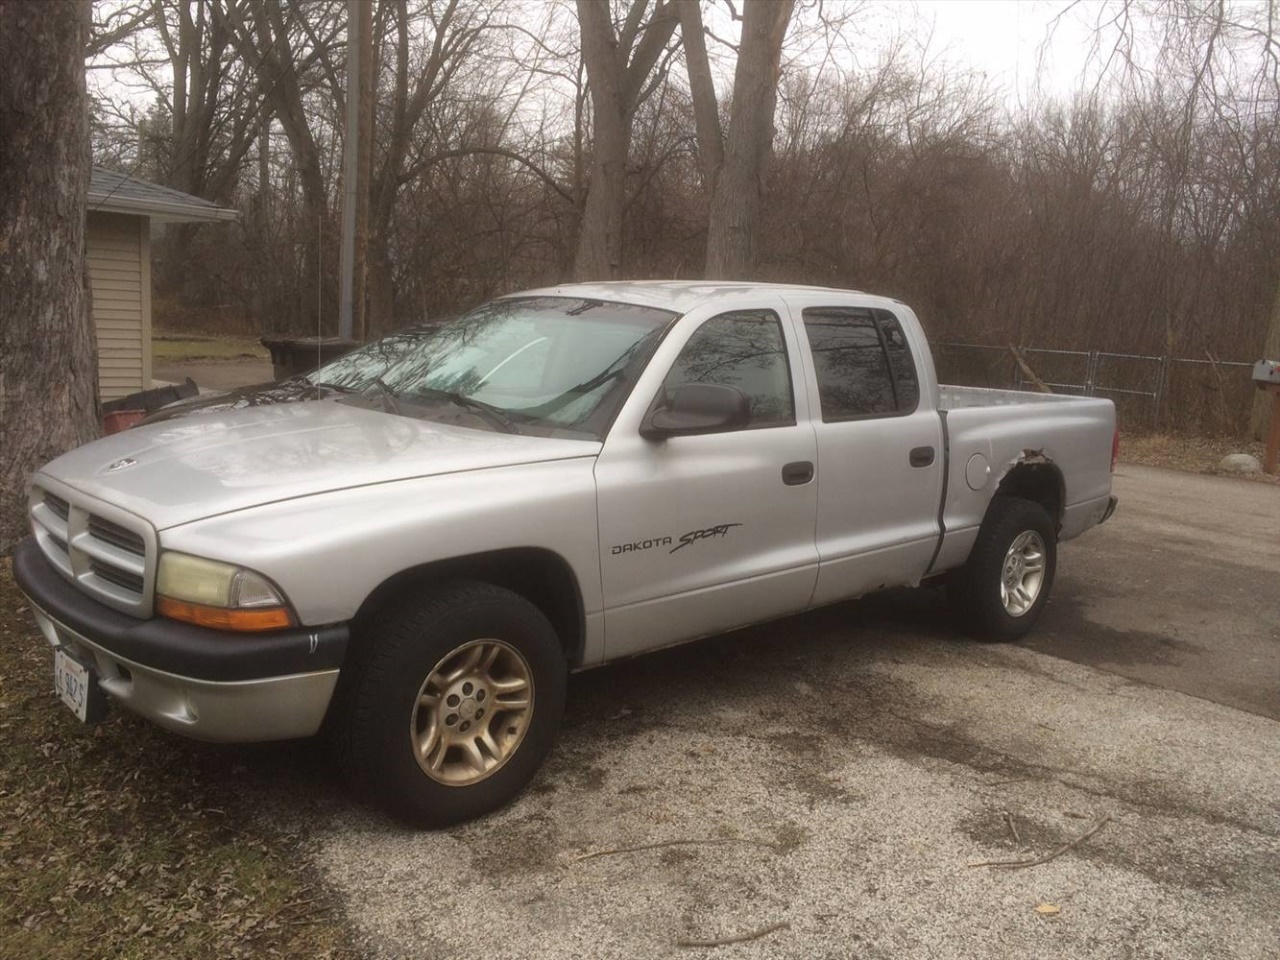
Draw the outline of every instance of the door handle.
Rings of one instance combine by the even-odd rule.
[[[811,481],[814,475],[814,466],[812,462],[806,461],[797,461],[785,465],[782,469],[782,479],[785,485],[802,485]]]
[[[909,456],[909,462],[912,467],[927,467],[933,463],[935,458],[935,449],[931,446],[921,446],[911,449]]]

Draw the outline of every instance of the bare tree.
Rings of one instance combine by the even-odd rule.
[[[1257,110],[1269,113],[1266,122],[1280,124],[1280,1],[1264,0],[1260,3],[1242,3],[1237,0],[1166,0],[1156,5],[1137,0],[1122,0],[1093,11],[1094,55],[1104,78],[1112,72],[1129,88],[1160,86],[1169,74],[1181,81],[1182,100],[1174,128],[1177,132],[1174,162],[1188,166],[1206,119],[1239,120],[1230,107],[1241,99],[1241,86],[1255,113],[1244,120],[1257,120]],[[1276,270],[1276,292],[1269,317],[1258,316],[1258,347],[1263,351],[1280,352],[1280,270]],[[1259,396],[1254,403],[1249,427],[1256,440],[1264,435],[1272,407],[1268,397]],[[1144,60],[1141,50],[1143,30],[1153,30],[1159,41],[1154,60]],[[1170,218],[1178,212],[1172,205],[1166,208]]]
[[[230,37],[223,21],[213,16],[208,0],[194,3],[153,0],[154,23],[169,59],[170,83],[152,78],[153,88],[167,108],[172,128],[166,179],[169,186],[197,195],[224,199],[257,132],[257,104],[249,94],[250,74],[237,68],[239,59],[230,47]]]
[[[709,278],[749,278],[756,268],[756,236],[773,136],[782,47],[795,5],[795,0],[744,0],[742,34],[738,51],[728,132],[722,143],[720,132],[722,128],[706,50],[698,0],[680,0],[680,13],[706,187],[710,198],[705,275]]]
[[[338,80],[327,77],[334,72],[342,27],[338,23],[339,5],[315,5],[315,10],[286,8],[272,0],[231,0],[225,7],[214,5],[218,20],[225,19],[234,48],[257,72],[271,114],[280,122],[292,150],[308,214],[316,222],[322,222],[328,211],[328,194],[322,169],[322,158],[305,103],[308,85],[304,75],[317,67],[336,92]],[[323,15],[314,22],[304,18],[317,12]]]
[[[610,3],[599,0],[577,0],[583,55],[591,97],[593,118],[591,175],[578,240],[573,272],[575,280],[601,280],[621,277],[624,215],[626,206],[627,166],[636,111],[665,76],[665,68],[657,68],[677,25],[678,15],[674,0],[658,0],[649,17],[649,0],[631,0],[619,29],[615,29]]]
[[[4,348],[0,358],[0,449],[4,450],[0,489],[0,553],[7,555],[26,532],[24,489],[29,474],[47,460],[98,435],[97,354],[86,286],[85,221],[90,162],[88,116],[83,57],[89,33],[90,4],[85,0],[38,3],[3,0],[0,4],[0,165],[0,319]]]
[[[391,328],[394,315],[394,278],[389,243],[397,196],[406,183],[422,168],[421,150],[415,151],[415,137],[427,123],[430,114],[464,67],[470,65],[489,26],[489,17],[481,4],[464,4],[457,0],[432,0],[419,11],[424,37],[423,50],[414,50],[411,43],[411,14],[406,0],[395,0],[394,5],[382,4],[374,36],[389,34],[388,51],[379,52],[380,67],[390,76],[391,97],[382,111],[381,135],[370,184],[368,273],[369,277],[369,330],[385,332]]]
[[[330,229],[330,184],[326,172],[328,154],[321,136],[325,129],[321,118],[341,116],[345,100],[337,73],[344,27],[343,4],[331,1],[285,6],[274,0],[220,0],[211,7],[214,20],[227,32],[234,50],[250,67],[263,97],[263,113],[280,123],[291,155],[291,171],[300,186],[303,204],[297,225],[302,252],[301,279],[295,303],[307,329],[315,329],[319,318],[312,314],[337,298],[333,272],[320,265],[324,253],[322,235]],[[320,289],[320,304],[312,291]],[[272,319],[278,330],[281,317]],[[336,123],[330,122],[329,131],[336,129]],[[328,109],[317,109],[317,101]]]
[[[93,19],[85,49],[85,57],[92,58],[130,38],[140,30],[152,17],[151,7],[147,0],[131,0],[131,2],[115,7],[96,5],[93,10]]]

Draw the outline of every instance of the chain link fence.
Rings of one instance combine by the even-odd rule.
[[[1253,362],[1182,358],[1116,353],[954,343],[943,342],[933,346],[940,382],[995,388],[1036,389],[1035,383],[1016,359],[1021,356],[1031,374],[1057,393],[1107,397],[1115,402],[1119,421],[1130,428],[1169,429],[1208,433],[1240,434],[1247,428],[1255,388],[1250,378]]]

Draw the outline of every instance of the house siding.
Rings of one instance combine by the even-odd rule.
[[[103,400],[114,399],[150,387],[150,279],[149,218],[119,214],[90,213],[87,222],[87,256],[93,303],[92,310],[97,338],[100,392]]]

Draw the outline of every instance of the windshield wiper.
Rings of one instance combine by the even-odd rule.
[[[596,299],[585,299],[580,305],[571,309],[564,311],[566,316],[578,316],[590,310],[603,306],[603,301]]]
[[[514,434],[521,432],[514,421],[502,409],[455,392],[429,388],[420,388],[414,392],[426,398],[443,400],[476,414],[503,432]]]
[[[307,383],[314,388],[321,389],[330,390],[341,393],[353,393],[358,392],[355,388],[345,385],[322,381],[312,381],[307,379]]]
[[[377,376],[372,382],[371,386],[377,387],[381,398],[384,411],[399,415],[401,411],[394,392],[386,383],[381,376]]]
[[[351,387],[327,382],[313,381],[305,377],[301,380],[309,388],[315,392],[314,397],[318,399],[331,397],[336,394],[345,395],[360,392]]]
[[[596,389],[611,380],[621,378],[626,372],[631,361],[646,345],[651,340],[661,333],[660,329],[650,332],[629,347],[605,369],[593,377],[566,390],[560,397],[554,398],[535,409],[538,416],[544,417],[557,412],[583,395]]]

